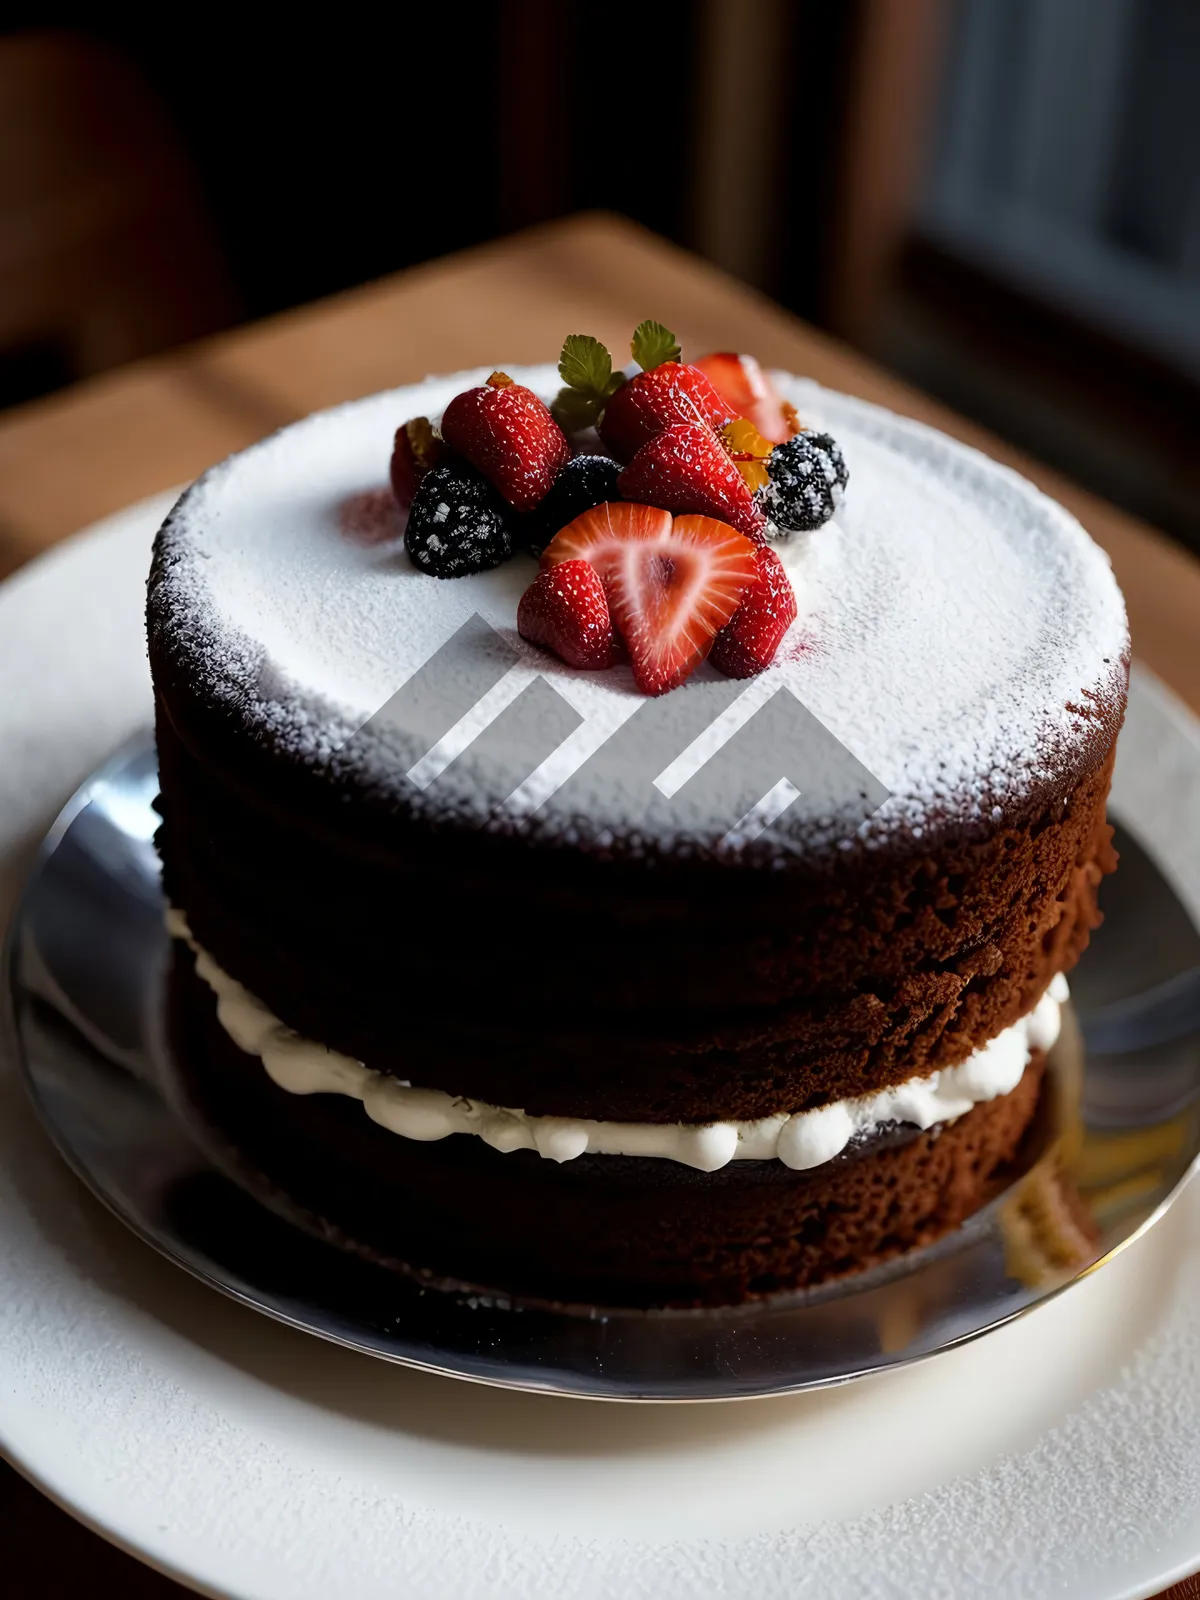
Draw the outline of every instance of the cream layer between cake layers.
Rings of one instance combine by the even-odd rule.
[[[360,1100],[372,1121],[404,1138],[432,1142],[460,1132],[476,1136],[501,1153],[524,1148],[561,1163],[585,1154],[638,1156],[672,1160],[703,1171],[714,1171],[734,1160],[779,1160],[796,1171],[816,1167],[838,1155],[853,1138],[886,1124],[903,1123],[925,1129],[964,1115],[974,1106],[1014,1090],[1034,1049],[1049,1049],[1057,1039],[1068,990],[1064,976],[1056,976],[1035,1009],[957,1065],[879,1092],[792,1114],[783,1112],[756,1121],[673,1124],[629,1123],[532,1115],[400,1081],[295,1033],[193,941],[184,912],[172,907],[166,915],[169,933],[187,942],[195,955],[197,973],[215,994],[219,1023],[242,1051],[260,1058],[273,1083],[291,1094],[335,1093]]]

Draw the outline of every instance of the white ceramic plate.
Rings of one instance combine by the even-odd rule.
[[[995,1334],[918,1367],[809,1396],[709,1407],[614,1407],[485,1389],[388,1366],[289,1331],[210,1292],[153,1254],[96,1205],[53,1155],[6,1062],[0,1064],[0,1445],[45,1490],[100,1531],[202,1591],[249,1600],[558,1600],[815,1597],[819,1600],[1005,1600],[1053,1594],[1064,1600],[1135,1600],[1200,1567],[1200,1184],[1145,1237],[1063,1297]],[[141,610],[150,537],[168,499],[122,513],[27,569],[0,592],[0,923],[44,827],[76,784],[148,716]],[[1200,921],[1200,743],[1194,723],[1147,673],[1136,673],[1114,801]]]

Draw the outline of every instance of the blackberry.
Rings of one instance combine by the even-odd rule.
[[[405,547],[413,563],[424,572],[439,578],[456,578],[498,566],[512,555],[515,514],[488,482],[465,462],[457,460],[432,467],[420,480],[413,497],[404,536]]]
[[[799,433],[773,449],[766,463],[768,482],[756,494],[756,502],[768,521],[781,535],[818,529],[833,515],[848,481],[848,471],[840,448],[831,435],[806,431]]]
[[[621,499],[617,484],[620,465],[605,456],[581,455],[570,459],[560,471],[552,487],[538,505],[522,519],[517,536],[533,555],[539,556],[557,532],[583,513],[599,503]]]

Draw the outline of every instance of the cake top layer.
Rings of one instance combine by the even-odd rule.
[[[850,485],[833,521],[776,547],[796,589],[799,614],[770,669],[752,680],[724,679],[707,666],[661,701],[637,694],[629,670],[575,671],[518,637],[516,607],[537,566],[524,555],[490,571],[445,581],[417,571],[402,547],[402,520],[383,489],[394,429],[412,415],[437,417],[453,396],[488,374],[482,369],[371,397],[306,419],[212,469],[182,497],[161,533],[150,595],[151,666],[173,716],[194,702],[256,745],[323,782],[411,815],[623,852],[731,852],[764,862],[995,821],[1088,768],[1110,744],[1123,709],[1128,640],[1124,606],[1106,557],[1066,511],[1016,474],[935,431],[799,378],[775,376],[805,425],[830,431],[842,445]],[[559,384],[549,366],[509,371],[549,401]]]

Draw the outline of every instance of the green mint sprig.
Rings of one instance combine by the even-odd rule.
[[[562,349],[558,369],[564,385],[552,405],[552,414],[566,432],[575,432],[596,424],[612,395],[626,380],[622,371],[614,371],[610,352],[600,341],[589,335],[574,334],[567,336]],[[674,334],[661,323],[648,318],[637,326],[630,347],[633,358],[644,371],[681,358],[681,348]]]
[[[623,372],[613,371],[611,354],[600,341],[589,335],[571,334],[564,341],[558,369],[564,385],[550,409],[564,431],[574,432],[595,424],[610,397],[626,381]]]
[[[631,353],[634,359],[644,370],[648,371],[666,362],[679,362],[681,355],[681,347],[675,335],[662,324],[650,318],[638,324],[631,341]]]

